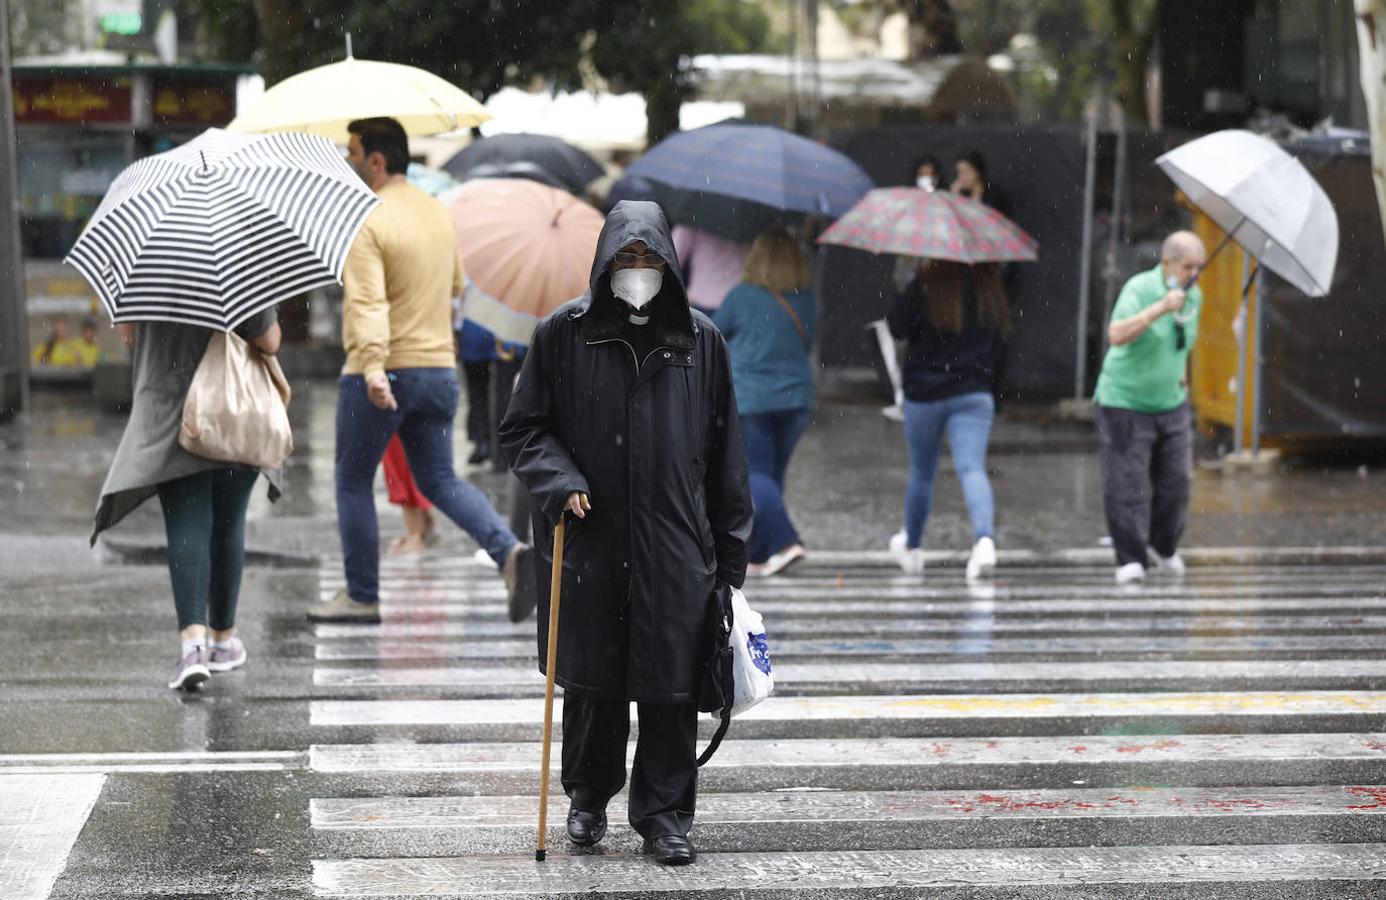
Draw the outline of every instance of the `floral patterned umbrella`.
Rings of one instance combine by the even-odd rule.
[[[944,191],[926,191],[912,186],[873,189],[824,233],[818,242],[852,247],[875,253],[972,263],[1037,260],[1037,243],[1024,230],[992,208],[960,195]]]

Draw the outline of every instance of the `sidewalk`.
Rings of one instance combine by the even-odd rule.
[[[124,415],[104,412],[83,394],[41,390],[29,417],[0,425],[0,505],[7,513],[0,531],[0,563],[38,568],[82,552],[101,484],[124,424]],[[1386,470],[1289,463],[1274,476],[1226,475],[1201,467],[1196,471],[1186,548],[1386,548]],[[807,545],[814,551],[883,551],[889,535],[900,527],[907,462],[902,432],[872,405],[824,403],[791,464],[787,503]],[[994,432],[990,462],[997,501],[997,542],[1005,561],[1059,561],[1077,551],[1086,563],[1104,533],[1095,437],[1089,425],[1051,424],[1004,414]],[[258,488],[249,513],[248,539],[252,548],[309,557],[338,552],[333,485],[335,383],[319,380],[297,386],[292,410],[298,447],[286,470],[287,495],[273,506]],[[931,551],[963,552],[970,544],[970,529],[950,461],[942,462],[925,546]],[[156,504],[151,501],[110,534],[121,545],[161,545],[164,526]],[[462,464],[469,450],[459,428],[456,438],[458,470],[501,503],[508,476]],[[383,539],[402,532],[398,516],[385,501],[382,486],[377,492]],[[444,527],[443,547],[468,554],[474,545],[458,531]],[[19,541],[21,535],[65,540]]]

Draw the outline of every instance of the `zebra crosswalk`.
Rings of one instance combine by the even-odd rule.
[[[562,828],[567,798],[551,797],[548,863],[533,861],[543,700],[533,623],[509,624],[495,572],[467,561],[427,557],[382,564],[382,626],[315,625],[311,747],[306,757],[318,794],[309,800],[313,890],[323,897],[555,896],[992,897],[1171,897],[1386,896],[1386,569],[1370,566],[1200,567],[1182,581],[1156,581],[1134,592],[1111,585],[1109,569],[1073,567],[1004,571],[994,584],[968,589],[952,571],[909,580],[879,566],[820,566],[748,586],[748,598],[766,616],[778,694],[734,722],[729,738],[700,776],[696,866],[669,871],[640,856],[635,834],[621,825],[624,795],[612,800],[612,830],[597,854],[568,847]],[[324,595],[340,587],[340,568],[328,562],[319,575]]]

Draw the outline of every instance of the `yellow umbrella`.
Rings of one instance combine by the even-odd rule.
[[[228,125],[229,130],[254,133],[295,131],[324,136],[342,145],[348,142],[347,124],[354,119],[382,116],[395,117],[410,136],[434,135],[471,127],[491,118],[489,113],[473,97],[441,78],[419,68],[398,64],[349,58],[345,60],[301,72],[271,87],[258,102]]]

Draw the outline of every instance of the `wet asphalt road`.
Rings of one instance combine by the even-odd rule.
[[[341,581],[331,518],[331,391],[316,385],[297,422],[303,441],[286,503],[253,507],[252,543],[265,550],[330,555],[324,564],[248,569],[239,622],[253,657],[244,670],[215,678],[205,693],[183,697],[162,687],[176,650],[167,575],[161,567],[101,563],[83,533],[120,421],[53,394],[29,423],[1,425],[0,504],[8,511],[0,538],[0,898],[575,896],[593,888],[620,897],[1383,897],[1386,886],[1386,556],[1372,549],[1353,565],[1246,565],[1237,553],[1195,568],[1184,582],[1154,580],[1139,590],[1115,590],[1107,567],[1011,557],[992,587],[968,589],[955,557],[934,556],[924,580],[906,579],[869,554],[820,552],[877,550],[895,526],[904,460],[898,432],[865,406],[832,407],[818,419],[794,465],[791,506],[819,557],[791,577],[755,585],[751,601],[765,613],[780,682],[777,696],[742,721],[703,777],[696,867],[661,871],[639,856],[615,800],[606,853],[572,855],[557,831],[545,869],[530,854],[538,743],[532,626],[506,624],[495,574],[470,562],[470,542],[450,535],[430,557],[388,566],[385,626],[309,626],[301,610]],[[1307,467],[1264,480],[1199,473],[1189,543],[1204,547],[1383,546],[1382,478],[1369,469]],[[1080,427],[1006,423],[998,430],[997,486],[1003,550],[1081,550],[1073,558],[1097,560],[1101,520],[1091,435]],[[965,548],[962,501],[945,471],[931,547]],[[145,508],[116,537],[157,544],[158,512]],[[504,482],[485,471],[475,478],[499,497]]]

